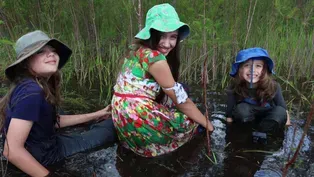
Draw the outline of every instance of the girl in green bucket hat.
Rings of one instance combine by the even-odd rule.
[[[204,127],[208,126],[206,130],[213,131],[213,126],[198,109],[188,96],[187,91],[183,84],[178,83],[179,69],[180,64],[179,55],[179,42],[187,37],[190,31],[189,27],[186,23],[181,22],[174,8],[167,3],[154,6],[147,13],[145,27],[135,36],[136,40],[130,48],[129,54],[124,60],[121,71],[118,76],[116,84],[114,87],[114,95],[112,101],[112,112],[114,124],[121,142],[124,147],[144,157],[152,157],[172,152],[190,140],[197,131],[198,124]]]
[[[60,71],[70,57],[72,52],[70,48],[56,39],[51,39],[42,31],[37,30],[26,34],[18,39],[15,46],[16,56],[16,60],[5,69],[6,78],[11,82],[11,89],[0,101],[0,127],[4,143],[3,154],[8,161],[30,176],[59,176],[52,172],[50,173],[46,167],[76,153],[113,142],[117,139],[112,120],[108,119],[111,113],[110,106],[92,113],[76,115],[59,115],[57,109],[60,105],[61,99],[60,86],[61,82]],[[58,128],[66,127],[83,123],[94,120],[104,120],[91,126],[89,130],[80,133],[62,134],[57,131]]]

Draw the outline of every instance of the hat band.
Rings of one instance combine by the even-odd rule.
[[[32,52],[34,52],[34,50],[35,48],[44,44],[47,43],[47,40],[41,40],[43,41],[39,41],[33,44],[30,44],[32,45],[26,47],[26,48],[22,50],[20,54],[18,54],[17,59],[21,58],[26,55]]]

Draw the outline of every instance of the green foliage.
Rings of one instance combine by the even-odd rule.
[[[177,10],[181,20],[187,23],[191,28],[191,35],[182,43],[181,56],[181,80],[187,82],[200,83],[204,60],[208,59],[208,75],[212,87],[225,88],[230,79],[228,75],[236,54],[240,49],[258,46],[266,48],[276,63],[276,74],[286,81],[287,89],[298,90],[303,93],[309,100],[314,98],[314,85],[313,81],[314,55],[313,42],[314,36],[314,6],[313,1],[269,0],[261,1],[255,0],[247,1],[217,0],[207,1],[183,0],[175,1],[170,2]],[[15,59],[14,51],[12,47],[13,41],[23,34],[36,29],[40,29],[68,44],[73,49],[73,55],[63,70],[64,90],[70,92],[84,86],[86,90],[97,89],[100,95],[97,100],[102,103],[109,103],[112,93],[112,87],[119,69],[119,62],[125,55],[127,47],[133,40],[134,35],[138,32],[137,1],[131,0],[127,1],[107,0],[76,1],[72,0],[51,1],[45,0],[40,1],[2,0],[0,6],[2,11],[0,23],[0,68],[3,78],[3,67]],[[151,1],[142,1],[143,25],[145,20],[145,14],[149,8],[156,4],[169,1],[161,0],[153,0]],[[215,71],[216,77],[213,77]]]
[[[4,88],[0,87],[0,96],[3,96],[7,93],[8,89],[6,88]]]
[[[94,107],[95,106],[91,105],[91,102],[87,102],[81,94],[78,94],[74,92],[69,92],[71,93],[67,93],[64,95],[64,99],[62,105],[62,109],[78,114],[79,113],[85,113],[89,112],[89,111],[94,109]]]
[[[0,46],[3,45],[12,45],[13,47],[14,43],[15,42],[12,42],[6,39],[0,39]]]

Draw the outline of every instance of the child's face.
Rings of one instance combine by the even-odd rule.
[[[176,45],[178,37],[178,31],[176,30],[177,31],[169,32],[162,33],[160,40],[157,47],[157,50],[166,56],[169,54],[169,53]]]
[[[47,45],[45,46],[34,54],[35,55],[32,55],[29,61],[29,65],[34,72],[39,75],[43,77],[48,77],[48,78],[58,70],[59,60],[59,56],[55,51],[55,49],[50,46]]]
[[[251,76],[252,62],[253,64],[253,78],[252,82],[253,84],[258,82],[260,79],[263,72],[262,73],[264,66],[264,61],[262,60],[254,60],[254,63],[252,59],[251,59],[242,64],[240,69],[240,73],[242,77],[243,78],[248,82],[250,83],[251,81]]]

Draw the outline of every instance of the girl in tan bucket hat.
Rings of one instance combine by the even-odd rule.
[[[60,75],[59,71],[65,64],[71,55],[72,51],[64,44],[56,39],[49,38],[44,32],[37,30],[24,35],[17,40],[15,47],[17,58],[14,62],[5,69],[5,74],[11,83],[12,87],[5,97],[0,100],[0,124],[4,145],[3,155],[14,165],[24,172],[31,176],[57,176],[49,172],[45,167],[75,153],[106,144],[114,142],[116,138],[114,127],[110,116],[110,106],[98,111],[92,113],[77,115],[58,115],[57,108],[60,104]],[[93,126],[87,131],[78,134],[64,135],[57,133],[57,128],[65,127],[87,122],[93,120],[105,120]]]

